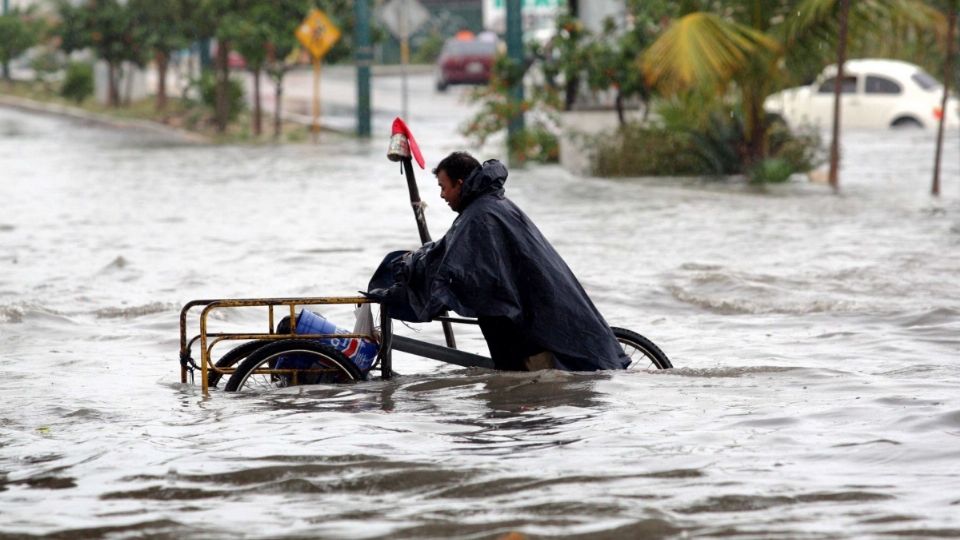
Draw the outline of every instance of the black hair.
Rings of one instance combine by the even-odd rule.
[[[432,171],[434,175],[438,175],[440,171],[445,171],[449,178],[454,181],[458,180],[465,179],[476,169],[480,167],[479,161],[469,154],[465,152],[456,151],[450,154],[439,163]]]

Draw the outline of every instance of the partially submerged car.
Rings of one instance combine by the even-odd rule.
[[[944,112],[941,108],[943,87],[941,83],[918,66],[902,61],[882,59],[859,59],[845,62],[843,78],[841,82],[841,126],[855,128],[935,128]],[[788,89],[767,98],[765,108],[768,112],[779,115],[792,127],[810,125],[825,129],[831,127],[834,102],[834,88],[837,70],[834,64],[824,69],[820,76],[810,85]],[[960,127],[957,98],[950,96],[947,102],[947,127]]]

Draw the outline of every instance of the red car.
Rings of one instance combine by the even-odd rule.
[[[475,39],[468,40],[452,38],[445,43],[437,62],[436,89],[443,92],[450,84],[487,84],[491,76],[494,61],[497,51],[497,42]]]

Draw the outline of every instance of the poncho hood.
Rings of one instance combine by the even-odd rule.
[[[476,199],[485,195],[492,195],[498,198],[504,198],[504,185],[508,175],[506,167],[497,160],[488,160],[470,174],[465,180],[461,189],[460,212]]]

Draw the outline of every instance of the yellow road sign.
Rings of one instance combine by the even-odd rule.
[[[340,38],[341,32],[326,15],[325,13],[317,9],[313,9],[307,16],[294,33],[301,44],[308,50],[315,59],[322,58],[336,42]]]

